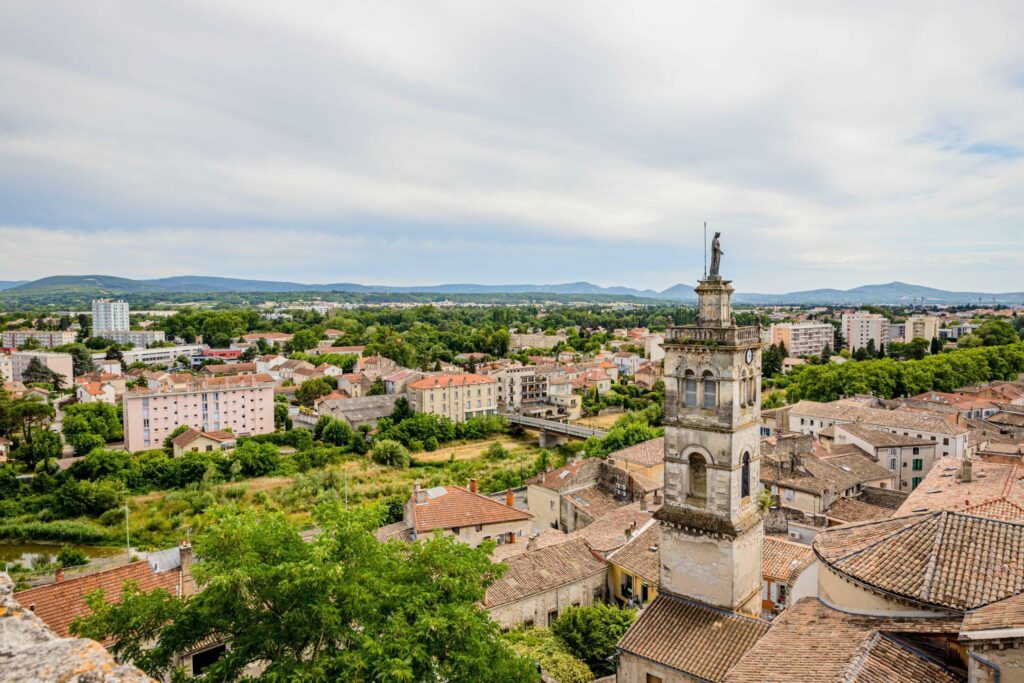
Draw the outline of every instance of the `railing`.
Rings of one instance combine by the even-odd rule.
[[[736,346],[760,341],[760,330],[756,327],[705,328],[697,326],[674,327],[667,330],[666,341],[680,344]]]
[[[591,436],[604,437],[607,433],[606,431],[557,421],[534,418],[516,414],[507,414],[506,418],[511,423],[543,430],[549,432],[563,434],[580,438],[587,438]]]

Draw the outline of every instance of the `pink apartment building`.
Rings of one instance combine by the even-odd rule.
[[[181,424],[202,431],[229,430],[236,435],[264,434],[274,431],[273,379],[268,374],[199,378],[189,375],[171,374],[150,383],[150,388],[126,391],[123,400],[124,435],[126,449],[131,452],[160,448],[165,438]]]

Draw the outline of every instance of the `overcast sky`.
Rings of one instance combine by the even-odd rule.
[[[663,2],[306,2],[270,0],[148,2],[0,0],[0,280],[95,273],[141,278],[185,274],[381,284],[590,282],[660,289],[701,275],[703,221],[723,233],[723,271],[741,291],[776,292],[900,280],[950,289],[1024,290],[1024,2]]]

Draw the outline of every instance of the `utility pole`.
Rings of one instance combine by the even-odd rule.
[[[129,513],[128,500],[126,497],[125,506],[125,517],[126,539],[126,553],[127,561],[130,565],[131,560],[130,547]]]

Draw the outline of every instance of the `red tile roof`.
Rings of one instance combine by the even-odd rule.
[[[664,459],[664,437],[657,437],[610,453],[607,457],[616,461],[621,460],[638,464],[645,467],[650,467],[662,463]]]
[[[606,570],[606,563],[591,551],[584,539],[573,539],[554,545],[513,556],[506,560],[508,568],[505,574],[487,589],[484,605],[488,608],[504,605],[563,586],[577,582]]]
[[[421,533],[441,529],[527,520],[532,518],[532,514],[505,505],[486,496],[474,493],[457,486],[451,485],[429,489],[425,493],[425,502],[412,504],[415,530]]]
[[[465,374],[453,374],[439,375],[427,377],[411,382],[407,386],[413,389],[429,389],[447,387],[457,387],[478,385],[485,384],[492,384],[498,382],[494,378],[472,373]]]
[[[769,623],[695,601],[661,592],[654,601],[644,610],[618,643],[619,649],[684,673],[700,680],[721,681],[729,670],[769,629]]]
[[[68,637],[70,624],[77,618],[91,613],[85,599],[88,594],[98,590],[103,590],[108,601],[119,602],[123,583],[134,580],[142,591],[150,591],[156,588],[162,588],[174,595],[178,595],[180,571],[176,570],[154,573],[147,560],[143,560],[120,567],[69,579],[59,582],[29,589],[15,594],[16,599],[22,606],[35,612],[54,632],[63,637]]]

